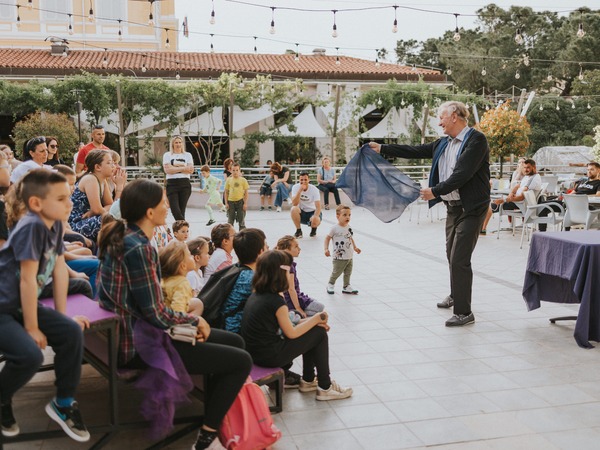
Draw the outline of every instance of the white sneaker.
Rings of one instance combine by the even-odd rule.
[[[318,384],[316,376],[311,382],[307,382],[302,379],[300,381],[299,387],[299,391],[304,393],[309,392],[316,391],[318,387]]]
[[[327,284],[327,293],[330,294],[334,294],[335,290],[334,292],[334,285],[332,284]]]
[[[289,196],[286,200],[289,205],[293,204],[292,203],[291,197],[290,199]]]
[[[281,212],[282,210],[281,206],[277,206],[276,208],[276,212]]]
[[[320,401],[327,401],[331,400],[344,399],[350,397],[353,393],[352,388],[347,387],[343,387],[339,385],[333,380],[331,380],[331,385],[329,389],[325,390],[317,387],[317,392],[316,399]]]
[[[354,294],[354,295],[358,294],[358,290],[353,288],[351,285],[348,285],[344,287],[343,286],[342,293],[350,294]]]

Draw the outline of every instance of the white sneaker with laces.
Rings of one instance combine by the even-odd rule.
[[[281,212],[282,210],[283,209],[279,206],[276,207],[276,212]]]
[[[358,294],[358,290],[353,288],[351,285],[346,285],[348,286],[343,287],[342,292],[348,294]]]
[[[316,399],[320,401],[325,401],[343,399],[350,397],[353,393],[352,388],[348,387],[343,387],[338,384],[332,379],[330,388],[326,390],[317,387],[317,392]]]
[[[316,391],[318,387],[318,384],[316,376],[311,382],[303,381],[305,380],[301,378],[299,386],[299,391],[304,393],[309,392]]]
[[[334,285],[332,284],[328,284],[327,287],[327,293],[330,294],[334,294],[335,290],[334,292]]]

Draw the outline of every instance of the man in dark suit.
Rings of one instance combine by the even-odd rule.
[[[446,234],[446,251],[449,264],[451,290],[450,295],[436,305],[441,308],[449,308],[454,306],[454,315],[446,322],[446,326],[463,326],[474,322],[474,316],[471,309],[472,279],[471,257],[477,241],[490,201],[489,147],[485,136],[480,132],[468,126],[469,111],[462,102],[451,101],[441,104],[438,110],[440,125],[447,136],[432,143],[418,146],[400,145],[383,145],[372,142],[368,145],[385,156],[408,158],[432,158],[432,164],[429,187],[421,189],[421,198],[429,201],[430,208],[441,200],[447,205]]]

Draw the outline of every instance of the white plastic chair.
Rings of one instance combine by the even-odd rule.
[[[574,225],[583,225],[584,229],[587,229],[600,227],[600,223],[598,219],[600,216],[600,209],[596,210],[589,210],[589,200],[587,195],[570,194],[564,196],[564,199],[566,210],[563,226],[566,227],[570,227]]]
[[[522,249],[524,237],[527,232],[528,241],[535,225],[540,224],[551,224],[556,229],[563,222],[565,211],[562,205],[556,202],[551,202],[538,205],[535,193],[531,191],[524,192],[526,208],[525,213],[524,213],[520,247]],[[546,209],[550,211],[547,216],[539,216],[540,212]],[[557,207],[558,212],[553,209],[553,206]],[[528,228],[530,224],[532,228]]]
[[[545,175],[541,177],[542,181],[542,183],[547,183],[546,192],[546,193],[550,194],[554,194],[557,192],[558,182],[559,177],[556,175]]]

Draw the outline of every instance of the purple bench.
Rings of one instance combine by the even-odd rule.
[[[253,365],[251,370],[250,377],[254,383],[260,386],[265,385],[273,386],[275,393],[275,405],[270,407],[270,411],[273,413],[277,413],[281,412],[283,408],[282,401],[284,385],[284,371],[280,368],[269,368]]]

